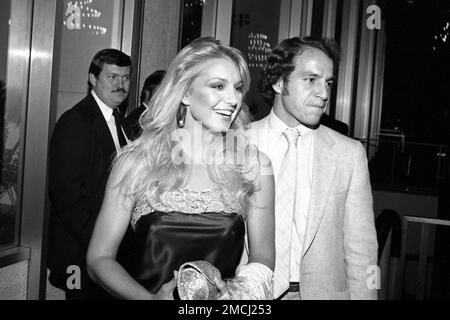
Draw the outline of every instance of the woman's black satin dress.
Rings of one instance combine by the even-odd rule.
[[[190,214],[179,212],[165,212],[155,211],[140,217],[135,224],[135,245],[134,260],[131,273],[137,281],[152,293],[156,293],[162,285],[173,278],[174,270],[178,270],[181,265],[186,262],[200,260],[206,260],[219,269],[223,279],[233,277],[240,260],[244,246],[245,227],[243,218],[240,214],[221,212],[214,212],[198,214]]]

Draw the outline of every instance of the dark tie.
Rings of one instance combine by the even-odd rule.
[[[117,108],[116,107],[113,111],[113,115],[115,119],[116,128],[119,142],[120,146],[121,147],[125,146],[127,143],[122,130],[123,121],[123,117]]]

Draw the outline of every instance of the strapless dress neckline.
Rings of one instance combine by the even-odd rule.
[[[143,216],[156,211],[165,212],[182,212],[186,214],[202,214],[208,212],[221,212],[242,214],[240,206],[234,194],[227,190],[219,187],[210,188],[201,191],[191,190],[186,188],[176,189],[162,188],[156,185],[152,192],[148,195],[147,199],[143,199],[137,203],[132,213],[131,220],[131,225],[134,229],[137,221]]]

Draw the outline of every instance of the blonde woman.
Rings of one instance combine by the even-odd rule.
[[[270,161],[253,146],[247,143],[243,128],[249,121],[248,111],[243,107],[243,98],[250,85],[249,71],[244,58],[237,49],[223,45],[210,38],[199,38],[179,52],[169,67],[166,75],[150,102],[150,108],[141,117],[142,135],[123,149],[115,161],[108,183],[104,200],[89,247],[87,259],[89,273],[93,279],[116,297],[126,299],[173,299],[177,281],[177,270],[185,263],[191,261],[206,261],[217,268],[221,275],[213,280],[219,290],[217,299],[272,299],[272,281],[275,256],[274,239],[274,184]],[[136,242],[134,268],[127,272],[115,259],[118,247],[129,224],[133,227]],[[248,255],[248,263],[239,265],[244,249]]]

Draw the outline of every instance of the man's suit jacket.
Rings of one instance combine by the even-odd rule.
[[[327,127],[321,125],[312,133],[314,149],[311,194],[300,269],[300,293],[302,299],[376,299],[377,292],[368,288],[367,284],[369,267],[377,265],[377,240],[374,219],[371,189],[365,151],[361,143],[345,136]],[[271,131],[267,117],[251,124],[249,134],[251,141],[270,157],[276,150],[276,146],[269,144]]]
[[[138,108],[134,109],[125,119],[127,123],[127,125],[131,128],[132,134],[131,139],[135,139],[141,135],[142,129],[139,123],[139,119],[143,112],[147,109],[145,105],[144,104],[140,104]]]
[[[52,273],[50,277],[56,286],[64,288],[65,284],[64,278],[68,266],[77,265],[85,271],[85,257],[95,222],[101,206],[112,160],[116,152],[114,142],[104,117],[94,97],[90,94],[72,108],[64,113],[57,122],[50,142],[49,161],[49,196],[51,204],[51,210],[49,222],[48,251],[48,267]]]
[[[335,119],[325,113],[321,116],[320,124],[332,129],[344,135],[348,136],[349,134],[349,128],[347,124],[341,121]]]

